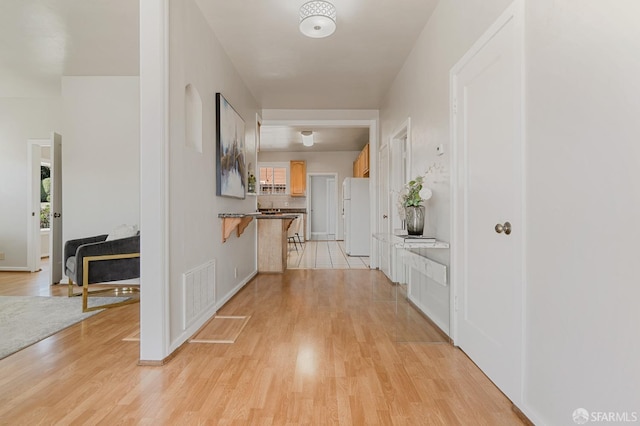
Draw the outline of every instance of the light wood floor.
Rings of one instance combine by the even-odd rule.
[[[369,257],[361,257],[347,256],[344,244],[344,241],[308,241],[303,244],[298,244],[296,251],[296,246],[292,243],[288,243],[288,262],[287,267],[291,269],[369,269]]]
[[[259,275],[220,310],[219,315],[252,315],[235,344],[188,344],[164,367],[138,367],[139,343],[121,340],[135,332],[139,325],[139,304],[109,309],[0,361],[0,424],[18,425],[53,424],[113,424],[184,425],[199,424],[262,425],[387,424],[410,425],[522,425],[511,409],[511,404],[463,353],[433,335],[427,336],[428,322],[411,312],[402,296],[402,289],[392,286],[378,270],[289,270],[283,275]],[[49,288],[37,274],[0,272],[0,294],[64,294],[64,288]],[[407,343],[412,337],[421,341]]]

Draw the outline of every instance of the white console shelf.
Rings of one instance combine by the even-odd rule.
[[[447,269],[446,265],[441,264],[413,251],[407,250],[403,250],[400,256],[403,264],[417,271],[441,285],[446,287],[448,282],[447,277]]]
[[[377,233],[372,236],[382,242],[392,245],[397,248],[408,249],[419,249],[423,248],[427,249],[431,248],[436,249],[445,249],[449,248],[449,243],[440,240],[432,241],[425,241],[418,239],[405,238],[405,236],[400,236],[393,234],[381,233]]]
[[[449,249],[449,243],[437,240],[433,241],[406,238],[398,235],[382,233],[377,233],[372,235],[379,244],[386,246],[390,260],[389,278],[393,283],[407,284],[407,297],[417,309],[421,311],[435,323],[445,334],[449,333],[448,315],[449,303],[449,291],[447,266],[427,257],[428,249]]]
[[[406,253],[409,253],[409,250],[432,249],[445,249],[449,248],[449,243],[442,241],[429,241],[417,239],[412,239],[388,233],[376,233],[372,235],[379,243],[387,246],[390,259],[390,269],[388,278],[393,282],[400,283],[407,283],[408,281],[406,266],[411,266],[407,264]],[[416,258],[411,258],[414,265],[418,263]]]

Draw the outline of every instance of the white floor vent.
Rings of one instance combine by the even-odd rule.
[[[216,277],[215,260],[212,260],[183,274],[183,290],[184,310],[183,329],[187,329],[198,317],[213,306],[216,302]]]

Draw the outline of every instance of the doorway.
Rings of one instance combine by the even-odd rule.
[[[522,378],[523,312],[524,229],[523,216],[524,185],[523,162],[524,147],[523,126],[523,22],[521,1],[516,1],[451,70],[452,169],[452,241],[451,264],[453,340],[517,406],[521,401]]]
[[[28,185],[29,191],[27,216],[28,214],[27,263],[29,271],[34,272],[40,269],[42,252],[48,253],[49,284],[59,283],[62,278],[63,249],[62,244],[62,173],[61,150],[61,136],[53,132],[50,139],[28,139]],[[48,225],[48,241],[42,242],[42,227]],[[43,180],[42,167],[43,162],[49,165],[48,177]],[[42,247],[42,244],[48,244],[47,248]]]
[[[308,173],[308,208],[309,216],[307,221],[309,240],[336,240],[337,236],[338,204],[338,200],[337,181],[338,177],[336,173]]]
[[[395,205],[392,201],[392,197],[390,197],[389,184],[389,144],[385,144],[381,148],[378,155],[378,161],[379,171],[378,175],[379,183],[379,205],[378,209],[380,217],[378,231],[384,235],[390,234],[392,229],[390,216],[391,206]],[[378,266],[387,277],[391,279],[391,245],[385,241],[379,240],[376,244],[378,247],[377,253],[378,257]]]
[[[386,167],[381,173],[385,180],[381,186],[383,192],[379,195],[387,200],[386,206],[387,212],[382,215],[383,222],[388,229],[385,233],[394,234],[400,234],[404,228],[404,209],[398,205],[398,197],[403,187],[409,180],[411,165],[411,157],[410,153],[411,147],[411,121],[408,117],[391,136],[388,143],[380,154],[382,158],[380,167]],[[408,280],[407,268],[401,259],[402,249],[388,243],[381,243],[380,261],[383,271],[392,282],[407,284]]]
[[[392,205],[396,205],[397,196],[407,182],[409,182],[411,174],[411,157],[410,153],[411,149],[410,139],[411,129],[411,119],[409,117],[396,131],[390,139],[390,145],[389,176],[391,185]],[[391,211],[392,225],[392,230],[402,229],[402,222],[404,218],[401,214],[400,209],[395,209]]]

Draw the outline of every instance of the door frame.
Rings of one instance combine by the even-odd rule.
[[[29,272],[35,272],[40,270],[39,263],[35,258],[40,256],[36,249],[41,245],[39,243],[40,233],[39,219],[40,205],[34,205],[34,196],[35,186],[39,179],[36,179],[36,173],[40,170],[34,170],[34,160],[37,153],[38,163],[41,164],[41,148],[47,146],[51,146],[51,139],[28,139],[27,183],[27,216],[28,220],[27,235],[27,268]],[[53,253],[50,253],[49,262],[50,264]],[[37,222],[34,217],[38,218]]]
[[[339,202],[338,177],[338,173],[334,172],[313,172],[311,173],[307,173],[307,180],[306,184],[307,192],[307,226],[305,230],[305,233],[308,240],[312,240],[311,225],[312,220],[311,211],[311,202],[313,195],[311,184],[312,177],[317,176],[326,176],[334,179],[336,183],[336,189],[334,198],[335,212],[335,222],[336,228],[335,241],[338,241],[338,234],[337,230],[338,226],[338,222],[340,215]]]
[[[409,116],[395,131],[390,138],[389,147],[389,155],[388,174],[390,186],[390,191],[392,194],[408,182],[407,178],[412,175],[412,166],[411,162],[412,154],[411,127],[411,118]],[[391,232],[393,233],[395,225],[401,226],[398,210],[394,211],[390,209],[390,214],[392,218],[397,219],[397,222],[391,219]],[[396,162],[396,154],[404,149],[404,158],[401,158],[399,163]],[[401,165],[401,171],[403,176],[400,177],[395,164]],[[392,202],[391,205],[397,204]],[[404,140],[404,148],[402,145]]]
[[[376,184],[378,189],[377,224],[378,233],[384,235],[388,235],[392,233],[392,226],[391,207],[392,209],[391,197],[389,197],[390,179],[389,180],[390,147],[390,143],[384,143],[379,149],[377,155],[379,171]],[[377,267],[389,278],[391,278],[391,247],[386,238],[377,238],[374,245],[376,251],[372,253],[371,260],[376,255]],[[386,162],[382,161],[386,153]],[[382,183],[386,183],[386,187],[387,191],[384,191],[385,187]],[[386,212],[386,218],[383,216]],[[386,247],[386,252],[384,246]]]
[[[391,234],[395,234],[395,229],[401,229],[402,223],[397,203],[398,193],[412,175],[412,164],[411,117],[407,117],[396,129],[389,138],[388,165],[387,171],[390,197],[389,201],[390,205],[389,214],[390,223],[389,225]],[[389,251],[389,278],[392,282],[405,284],[409,284],[409,278],[408,269],[405,264],[401,261],[400,254],[400,249],[390,244]]]
[[[327,199],[331,199],[331,189],[330,182],[333,182],[334,190],[334,196],[333,205],[336,213],[333,219],[333,230],[331,227],[331,215],[328,215],[328,219],[327,228],[328,232],[327,235],[329,236],[333,235],[334,236],[333,240],[338,241],[338,235],[340,212],[338,205],[340,197],[339,196],[337,177],[337,172],[336,177],[327,179],[326,191],[327,195]]]
[[[37,250],[40,245],[40,223],[39,218],[40,206],[39,202],[34,205],[35,192],[37,192],[37,198],[39,199],[40,190],[37,184],[40,180],[40,169],[34,170],[34,161],[37,155],[39,165],[41,162],[41,151],[42,147],[50,147],[51,151],[50,167],[52,176],[55,172],[54,167],[61,168],[62,165],[57,163],[53,157],[54,153],[53,147],[54,139],[57,135],[54,131],[49,139],[28,139],[27,150],[28,159],[27,166],[27,216],[28,220],[27,231],[27,270],[31,272],[35,272],[40,270],[40,264],[41,260],[40,255],[41,250]],[[53,272],[53,260],[62,256],[62,246],[56,245],[53,239],[55,222],[52,217],[50,222],[51,224],[49,240],[49,274],[51,279]]]
[[[450,228],[451,238],[450,263],[450,337],[453,344],[457,346],[459,320],[458,316],[462,314],[462,310],[458,311],[458,296],[466,272],[462,261],[466,250],[464,243],[466,234],[465,225],[466,215],[458,199],[464,188],[464,179],[461,178],[463,169],[466,165],[465,151],[459,144],[457,130],[457,76],[460,72],[509,21],[513,20],[515,24],[517,40],[516,40],[519,59],[520,87],[520,128],[518,132],[520,145],[520,181],[519,185],[521,193],[520,218],[522,224],[521,235],[520,260],[521,264],[519,320],[520,324],[520,337],[517,349],[520,367],[519,376],[519,387],[517,395],[507,395],[515,405],[521,406],[523,399],[524,368],[524,345],[526,308],[526,243],[527,239],[526,226],[526,158],[525,120],[526,92],[524,40],[524,13],[523,0],[515,0],[450,70],[450,105],[451,177],[450,194],[452,215]]]
[[[281,117],[277,117],[276,110],[262,110],[263,118],[262,125],[277,125],[325,128],[344,127],[344,128],[357,127],[369,128],[370,160],[370,204],[370,219],[371,229],[379,229],[381,220],[378,208],[378,162],[377,155],[379,143],[379,115],[377,111],[367,111],[349,112],[342,110],[309,110],[301,113],[300,110],[280,110]],[[373,232],[370,238],[370,269],[378,269],[378,261],[377,257],[378,245],[374,243]],[[340,191],[340,183],[338,183],[338,191]],[[347,119],[344,115],[353,117]]]

